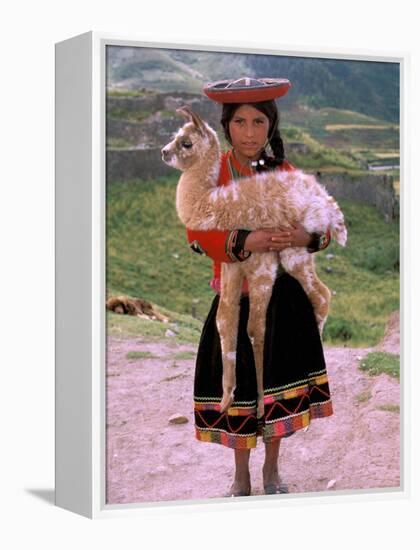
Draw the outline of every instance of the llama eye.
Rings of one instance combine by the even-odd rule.
[[[181,146],[188,149],[192,147],[192,143],[190,141],[186,141],[185,140],[181,141]]]

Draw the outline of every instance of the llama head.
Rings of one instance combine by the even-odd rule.
[[[219,143],[216,132],[194,112],[187,105],[178,109],[176,111],[187,119],[186,124],[178,131],[173,140],[161,149],[162,159],[168,165],[184,171],[198,163],[213,156],[218,159],[220,151]]]

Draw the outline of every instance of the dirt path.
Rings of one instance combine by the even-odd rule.
[[[120,339],[113,337],[108,340],[107,387],[107,504],[219,498],[230,488],[233,471],[233,451],[223,446],[198,442],[195,438],[192,398],[194,358],[186,358],[196,352],[193,346],[174,344],[170,338],[160,344],[143,342],[140,338]],[[292,492],[398,487],[400,482],[400,417],[398,410],[400,399],[399,381],[384,374],[372,378],[358,369],[359,359],[375,348],[325,348],[325,352],[335,415],[325,419],[314,420],[306,431],[302,430],[282,442],[280,457],[281,474]],[[263,495],[261,470],[264,456],[264,445],[259,437],[257,448],[251,452],[252,495]],[[376,349],[399,354],[399,317],[397,313],[391,316],[384,341]],[[150,352],[151,358],[127,359],[127,352]],[[169,418],[175,414],[184,415],[188,421],[181,424],[170,423]]]

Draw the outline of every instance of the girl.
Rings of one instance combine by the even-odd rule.
[[[311,419],[325,417],[333,414],[322,346],[311,304],[300,284],[279,266],[276,280],[267,314],[264,354],[264,416],[256,418],[257,391],[253,351],[246,330],[249,307],[246,280],[242,289],[236,363],[236,386],[234,403],[224,414],[219,413],[222,393],[222,364],[219,335],[216,326],[216,315],[220,290],[221,262],[246,261],[250,254],[301,246],[313,252],[325,248],[329,242],[329,235],[308,234],[297,221],[292,228],[276,228],[253,231],[238,228],[234,231],[186,231],[192,250],[208,255],[213,261],[213,278],[210,284],[216,294],[203,328],[198,350],[194,383],[194,404],[196,437],[200,441],[218,443],[234,449],[235,471],[233,483],[227,496],[247,496],[252,493],[249,467],[250,449],[256,447],[258,435],[262,437],[265,447],[265,460],[262,473],[265,494],[288,493],[287,485],[281,482],[278,470],[278,458],[281,439],[308,425]],[[265,170],[295,170],[285,158],[283,143],[278,129],[279,117],[274,99],[287,93],[291,83],[285,79],[261,79],[243,78],[235,81],[223,81],[209,84],[203,89],[207,96],[223,105],[221,121],[225,136],[231,147],[221,158],[218,186]],[[273,155],[266,153],[269,144]]]

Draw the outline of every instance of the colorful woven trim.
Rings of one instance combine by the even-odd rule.
[[[240,436],[229,434],[225,432],[221,432],[205,430],[200,429],[196,427],[196,437],[198,440],[203,442],[218,443],[227,447],[237,449],[248,449],[255,448],[257,443],[257,439],[256,435],[246,436]]]
[[[326,248],[329,244],[331,239],[331,235],[329,230],[328,229],[326,233],[321,235],[319,239],[319,250],[322,250]]]
[[[243,261],[251,255],[251,251],[244,251],[243,247],[243,243],[250,232],[251,231],[239,229],[230,232],[226,240],[225,247],[225,251],[229,258],[233,261]]]
[[[229,233],[229,234],[226,240],[225,247],[225,251],[228,257],[233,261],[237,261],[237,257],[235,256],[233,252],[233,248],[235,247],[238,233],[238,230],[234,230]]]
[[[262,436],[264,442],[269,442],[273,439],[280,437],[286,437],[303,428],[307,427],[312,419],[327,417],[333,414],[326,371],[320,374],[315,374],[303,384],[298,382],[294,383],[291,388],[282,387],[266,390],[264,400],[265,410],[264,417],[257,420],[256,415],[256,401],[244,402],[234,402],[227,412],[220,414],[220,398],[215,397],[195,398],[194,404],[196,437],[199,441],[218,443],[232,448],[247,449],[255,447],[257,443],[257,436]]]

